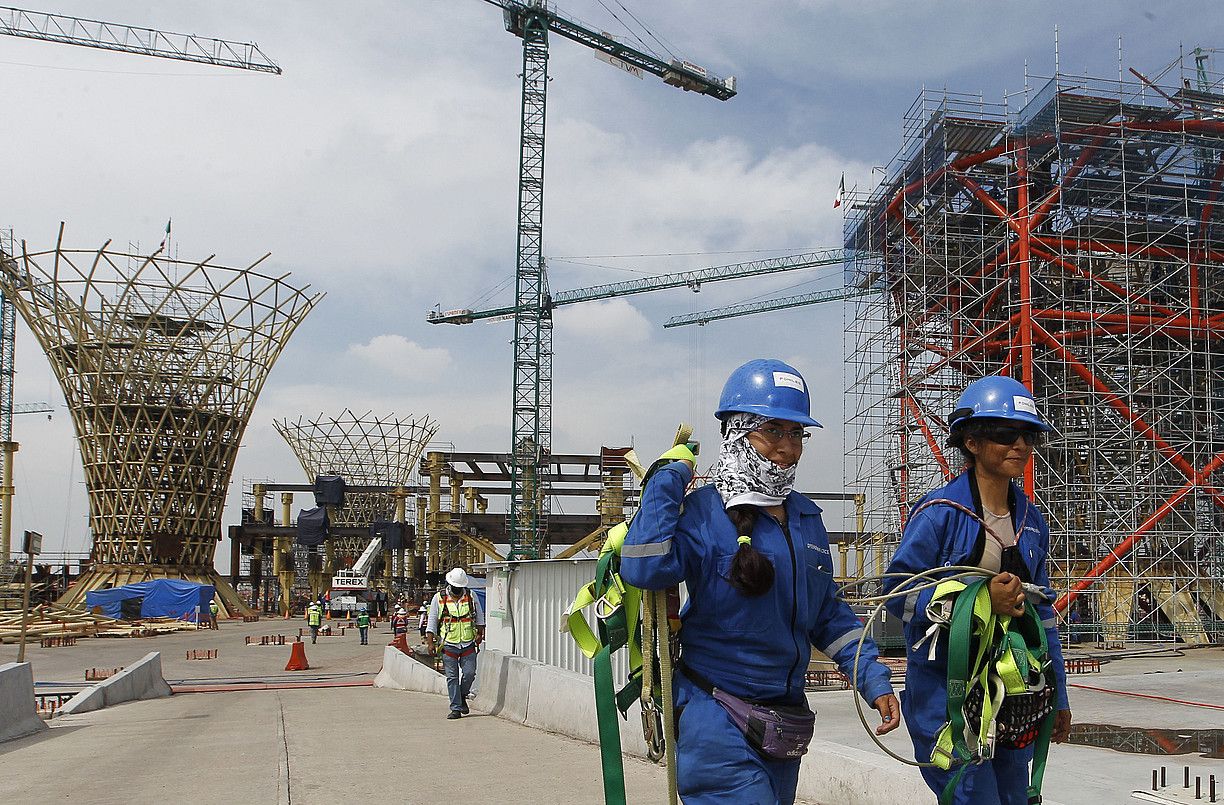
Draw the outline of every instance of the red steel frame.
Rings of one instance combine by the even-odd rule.
[[[989,371],[1011,374],[1035,391],[1035,364],[1054,360],[1072,374],[1100,405],[1107,406],[1128,426],[1130,439],[1146,444],[1184,476],[1185,484],[1172,493],[1151,499],[1151,512],[1063,591],[1055,606],[1062,612],[1196,492],[1224,511],[1224,483],[1212,476],[1224,466],[1224,449],[1196,462],[1186,455],[1186,446],[1163,434],[1156,412],[1141,411],[1096,364],[1091,350],[1100,339],[1123,339],[1153,335],[1192,346],[1224,340],[1224,311],[1204,305],[1204,275],[1224,263],[1224,249],[1214,248],[1206,233],[1218,215],[1224,177],[1224,121],[1194,119],[1134,120],[1121,113],[1115,121],[1074,125],[1056,124],[1053,131],[1002,134],[989,148],[957,156],[884,195],[875,194],[864,216],[879,215],[880,241],[867,247],[855,242],[848,222],[848,247],[859,248],[903,276],[912,264],[941,266],[939,222],[931,226],[912,205],[931,190],[946,199],[956,195],[978,205],[985,230],[999,231],[997,255],[983,258],[979,268],[947,277],[947,291],[917,297],[904,281],[893,281],[886,297],[897,314],[897,365],[898,466],[893,489],[901,523],[919,490],[912,490],[915,446],[923,445],[941,476],[953,475],[936,433],[946,433],[946,424],[930,412],[929,383],[951,368],[971,378]],[[1065,197],[1099,165],[1125,158],[1131,141],[1150,138],[1156,148],[1167,148],[1170,135],[1182,150],[1209,148],[1219,162],[1207,180],[1206,198],[1199,211],[1199,236],[1181,245],[1158,236],[1080,237],[1071,228],[1055,233],[1050,225]],[[1092,268],[1102,254],[1127,260],[1164,259],[1185,262],[1188,281],[1183,305],[1158,300]],[[1039,265],[1046,282],[1086,283],[1125,305],[1121,312],[1087,311],[1045,300],[1036,305],[1034,272]],[[1038,186],[1030,171],[1035,154],[1040,161],[1070,144],[1079,149],[1073,160],[1068,158],[1053,186]],[[1041,497],[1036,468],[1031,462],[1022,481],[1029,495]],[[1007,179],[995,181],[993,194],[973,174],[996,176],[1003,160]],[[943,344],[923,330],[945,320]],[[912,357],[925,351],[929,359],[915,364]],[[962,305],[964,291],[980,296]],[[912,445],[909,433],[921,433],[921,440]]]

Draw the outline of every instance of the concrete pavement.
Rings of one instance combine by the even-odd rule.
[[[154,803],[207,800],[258,803],[337,803],[358,798],[368,802],[601,803],[598,747],[483,715],[447,722],[443,697],[410,692],[357,687],[180,694],[169,699],[123,704],[97,712],[53,719],[50,731],[0,744],[0,802]],[[1132,802],[1131,791],[1150,787],[1151,768],[1167,765],[1170,780],[1181,779],[1181,766],[1192,766],[1192,776],[1213,774],[1223,782],[1224,649],[1207,649],[1127,659],[1106,664],[1099,674],[1072,676],[1072,708],[1080,728],[1072,737],[1085,745],[1054,746],[1046,780],[1047,801],[1069,805]],[[356,631],[306,645],[312,671],[284,673],[289,647],[246,648],[244,634],[296,634],[300,621],[247,623],[223,623],[221,631],[180,634],[144,639],[91,639],[70,647],[28,650],[37,682],[83,683],[84,668],[128,665],[150,650],[162,651],[167,679],[208,680],[223,688],[240,679],[299,682],[344,680],[362,683],[373,679],[389,636],[385,627],[371,633],[371,646],[359,646]],[[826,692],[810,696],[818,711],[817,738],[883,757],[859,724],[848,692]],[[642,805],[664,801],[665,771],[638,760],[625,759],[631,801]],[[813,752],[805,760],[806,773],[838,772],[836,755]],[[191,648],[219,648],[217,660],[189,661],[184,657]],[[908,756],[908,739],[900,730],[885,741],[895,750]],[[468,770],[456,782],[445,766],[458,757]],[[16,652],[14,646],[1,646],[0,663]]]
[[[603,803],[597,747],[490,716],[476,715],[448,722],[444,697],[371,688],[316,689],[176,695],[170,699],[131,703],[88,714],[53,719],[51,730],[0,745],[0,802],[61,802],[133,805],[195,801],[293,805],[335,805],[342,802],[470,803]],[[631,802],[648,803],[664,801],[667,781],[663,769],[641,761],[625,759],[627,789]]]

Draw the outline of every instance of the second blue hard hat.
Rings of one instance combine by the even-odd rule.
[[[1033,394],[1021,383],[1013,378],[997,375],[991,375],[974,381],[968,385],[958,400],[955,409],[948,418],[949,429],[954,430],[972,420],[986,418],[1008,420],[1030,424],[1042,431],[1049,432],[1055,430],[1039,414]]]
[[[791,421],[807,426],[822,427],[820,423],[810,416],[810,396],[806,382],[794,367],[776,359],[757,359],[748,362],[733,371],[724,385],[715,416],[722,421],[731,413],[740,412],[757,414],[767,418]]]

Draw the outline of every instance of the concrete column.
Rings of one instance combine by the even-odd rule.
[[[0,562],[9,560],[11,553],[11,527],[12,519],[11,514],[15,489],[13,481],[13,470],[14,456],[20,447],[16,441],[7,441],[2,443],[3,454],[3,484],[0,488],[0,496],[2,500],[0,512]]]

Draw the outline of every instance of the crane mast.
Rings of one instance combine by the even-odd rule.
[[[0,6],[0,35],[94,48],[99,49],[280,75],[282,70],[254,44],[175,33],[148,28]],[[12,392],[15,363],[15,307],[10,299],[0,293],[0,446],[3,450],[3,478],[0,484],[0,564],[9,559],[11,539],[12,460],[18,444],[12,440],[12,418],[14,411]],[[15,271],[13,240],[10,234],[0,246],[0,260],[3,270]]]
[[[513,357],[512,466],[507,530],[510,537],[510,558],[540,558],[547,552],[547,526],[550,504],[552,325],[542,248],[545,136],[550,31],[659,77],[672,86],[726,100],[735,94],[735,80],[712,77],[702,68],[679,60],[667,61],[624,45],[606,35],[559,15],[543,0],[483,0],[502,9],[506,29],[522,39],[523,54],[521,119]]]

